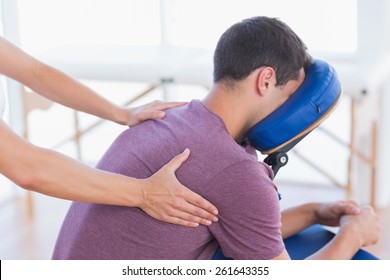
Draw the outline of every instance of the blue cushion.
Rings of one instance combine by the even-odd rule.
[[[294,139],[309,129],[314,129],[322,120],[326,118],[337,102],[341,94],[341,86],[334,68],[326,62],[319,60],[314,60],[311,66],[305,70],[306,75],[304,81],[294,94],[276,110],[250,129],[248,133],[248,140],[253,147],[264,154],[268,154],[280,148]]]
[[[295,235],[291,237],[284,240],[285,245],[288,252],[292,260],[302,260],[311,255],[327,244],[334,236],[332,232],[325,230],[322,226],[318,225],[314,225]],[[364,250],[360,249],[353,257],[352,260],[378,260],[378,258]],[[232,259],[224,256],[220,246],[212,258],[214,260],[228,260]]]

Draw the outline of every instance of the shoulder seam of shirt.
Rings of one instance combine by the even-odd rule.
[[[245,160],[241,160],[231,164],[225,167],[219,171],[212,177],[206,182],[205,181],[205,185],[209,185],[207,184],[211,181],[217,176],[223,172],[227,169],[238,164],[240,164],[246,162],[250,163],[254,163],[253,161],[248,159],[243,159]]]

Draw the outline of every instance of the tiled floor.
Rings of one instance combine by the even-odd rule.
[[[0,206],[0,259],[50,259],[53,247],[64,216],[68,208],[70,202],[46,197],[38,194],[34,194],[34,206],[32,214],[29,212],[25,198],[19,198],[12,202],[9,202]],[[295,184],[283,182],[279,182],[279,189],[283,196],[281,204],[283,208],[310,201],[319,201],[318,197],[323,201],[333,201],[339,199],[343,199],[344,194],[342,190],[325,186],[312,186],[309,184]],[[390,259],[390,206],[386,209],[382,209],[378,211],[382,221],[383,228],[381,241],[376,245],[365,249],[384,259]]]

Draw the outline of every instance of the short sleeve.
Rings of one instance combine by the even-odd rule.
[[[281,216],[277,190],[271,179],[269,170],[261,163],[247,160],[239,162],[226,168],[217,174],[212,180],[208,182],[208,188],[213,190],[210,199],[219,210],[219,222],[213,224],[209,229],[217,240],[225,256],[235,259],[271,259],[281,254],[284,249],[284,245],[281,232]]]

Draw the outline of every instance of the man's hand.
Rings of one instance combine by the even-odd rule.
[[[341,234],[345,233],[351,240],[355,240],[360,248],[364,246],[372,245],[378,242],[380,235],[381,226],[380,225],[379,219],[374,210],[371,206],[365,206],[360,209],[360,213],[357,215],[345,215],[341,217],[340,222],[340,228],[339,233]]]
[[[148,182],[147,187],[143,189],[144,195],[144,202],[140,207],[149,215],[159,220],[184,226],[195,227],[201,224],[209,226],[213,222],[218,221],[217,217],[218,211],[212,204],[200,196],[187,188],[180,183],[175,176],[175,172],[188,157],[190,153],[188,148],[183,153],[178,155],[174,158],[157,172],[146,180]]]
[[[155,101],[144,105],[132,108],[125,108],[126,114],[126,120],[121,123],[125,124],[131,127],[136,125],[146,120],[153,119],[161,119],[165,117],[165,113],[164,110],[175,107],[180,106],[187,104],[187,102],[167,102]]]
[[[316,223],[328,226],[339,226],[341,217],[345,215],[356,215],[360,213],[360,207],[358,202],[353,200],[348,200],[346,201],[340,201],[332,203],[323,203],[319,204],[315,210],[315,221]]]

